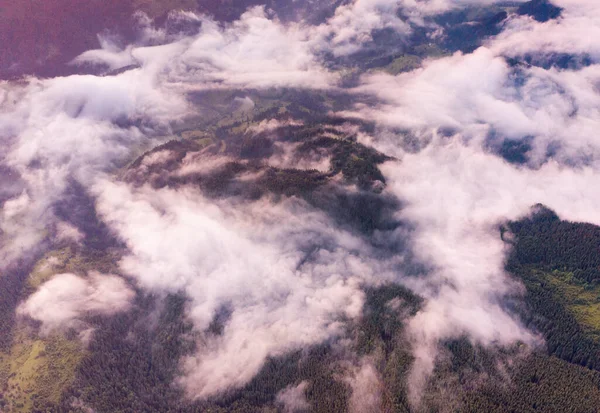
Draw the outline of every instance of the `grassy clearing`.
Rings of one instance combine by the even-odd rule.
[[[212,139],[211,138],[212,134],[203,130],[197,129],[195,130],[191,130],[185,131],[181,133],[181,137],[184,139],[192,140],[196,140],[199,142],[208,140],[208,142],[212,143]]]
[[[402,56],[395,59],[389,64],[381,69],[390,74],[395,75],[400,73],[405,72],[411,71],[420,67],[422,59],[419,56],[407,54]]]
[[[100,256],[88,256],[80,254],[71,247],[67,247],[62,249],[51,251],[44,255],[36,264],[29,276],[24,296],[27,296],[35,291],[44,283],[50,280],[55,274],[66,273],[84,274],[90,270],[95,270],[105,273],[109,273],[117,271],[117,264],[119,257],[114,254],[107,254]]]
[[[48,253],[37,262],[28,279],[28,286],[33,292],[41,285],[50,279],[55,274],[61,272],[65,272],[66,268],[73,265],[69,263],[75,258],[71,247],[53,251]]]
[[[544,274],[544,278],[549,282],[558,298],[565,304],[568,309],[575,317],[580,324],[589,334],[593,335],[596,339],[600,340],[600,286],[591,285],[583,282],[574,277],[571,272],[552,271],[554,272]]]
[[[50,404],[58,404],[64,390],[72,383],[77,368],[84,354],[83,347],[77,339],[68,339],[61,335],[54,335],[42,338],[33,337],[24,327],[19,327],[10,352],[0,354],[0,384],[2,388],[4,408],[7,412],[31,412],[34,408]]]
[[[68,338],[61,334],[55,334],[45,337],[39,337],[26,323],[19,323],[14,328],[12,343],[9,349],[0,353],[0,412],[28,412],[40,410],[45,411],[44,407],[58,404],[63,393],[71,384],[75,377],[76,370],[86,351],[77,337]],[[112,272],[115,268],[118,259],[110,254],[98,256],[80,254],[76,248],[69,247],[48,252],[38,261],[29,275],[22,298],[34,292],[44,283],[50,280],[54,275],[67,272],[81,274],[93,269],[103,272]]]

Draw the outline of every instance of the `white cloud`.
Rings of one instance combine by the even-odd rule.
[[[600,4],[593,0],[554,0],[552,3],[563,8],[561,18],[541,23],[536,22],[527,16],[521,17],[513,16],[509,21],[501,34],[491,41],[494,49],[499,53],[511,56],[518,56],[526,54],[543,55],[552,53],[583,54],[589,54],[597,63],[600,58],[600,46],[596,40],[600,35]]]
[[[525,215],[531,205],[542,201],[566,219],[600,223],[597,207],[600,196],[590,190],[598,180],[598,150],[600,69],[596,64],[576,72],[532,67],[516,72],[504,61],[504,55],[568,51],[598,55],[595,33],[599,7],[589,0],[556,0],[566,10],[561,20],[541,24],[525,17],[511,17],[504,32],[471,55],[459,54],[425,62],[422,69],[396,76],[369,74],[355,92],[372,94],[381,104],[357,107],[354,114],[376,121],[381,128],[372,141],[401,160],[384,166],[389,191],[405,202],[397,217],[412,226],[411,251],[432,270],[422,277],[406,277],[392,270],[397,263],[376,259],[371,246],[335,226],[331,220],[293,197],[277,205],[266,199],[246,205],[238,200],[209,201],[194,191],[136,189],[111,181],[110,173],[148,145],[150,136],[169,132],[169,124],[189,113],[185,93],[192,89],[296,87],[314,89],[335,88],[338,77],[324,68],[317,55],[326,50],[338,55],[351,54],[369,40],[373,30],[388,27],[409,35],[409,26],[394,14],[399,6],[413,19],[480,2],[452,0],[357,1],[341,6],[329,21],[315,28],[298,23],[281,24],[261,8],[250,9],[236,22],[222,26],[205,17],[186,16],[203,22],[198,35],[169,37],[148,27],[147,46],[134,46],[121,50],[106,42],[101,50],[87,52],[76,60],[116,68],[135,63],[141,66],[113,77],[80,76],[0,84],[0,152],[6,165],[20,175],[22,184],[3,205],[0,221],[3,264],[35,248],[46,236],[46,229],[54,223],[59,236],[80,240],[79,230],[54,218],[52,206],[62,198],[72,179],[92,190],[101,216],[129,248],[119,266],[142,289],[160,294],[183,291],[190,299],[188,314],[199,337],[197,353],[182,361],[186,376],[180,380],[192,398],[207,398],[248,383],[269,356],[278,356],[343,334],[344,321],[361,315],[363,298],[362,285],[396,279],[427,299],[423,308],[407,325],[416,360],[411,375],[411,394],[415,403],[435,363],[439,341],[464,335],[485,346],[509,345],[518,340],[533,344],[539,341],[505,310],[501,302],[507,295],[520,294],[523,288],[502,271],[507,247],[499,240],[498,223]],[[83,325],[87,314],[110,314],[128,309],[133,293],[121,278],[91,272],[87,278],[71,274],[57,274],[21,305],[19,312],[41,322],[43,331]],[[531,168],[511,166],[487,150],[484,143],[492,131],[509,139],[534,136]],[[360,411],[378,405],[378,375],[372,364],[364,364],[353,373],[351,405]],[[303,384],[280,393],[279,401],[289,408],[302,408]],[[417,137],[426,148],[416,153],[405,153],[397,128]],[[180,175],[219,166],[223,158],[202,165],[189,155]],[[218,313],[227,312],[221,335],[206,332]],[[170,152],[158,152],[143,159],[146,167],[167,162]],[[379,242],[407,236],[405,227],[399,232],[376,234]],[[547,149],[558,142],[555,159],[544,163]],[[279,125],[267,123],[257,126],[262,133]],[[442,129],[452,130],[451,137],[440,137]],[[568,166],[585,159],[586,167]],[[285,153],[278,161],[287,166]]]
[[[229,87],[286,87],[329,88],[335,81],[336,77],[323,68],[317,61],[313,53],[313,45],[310,37],[311,33],[299,24],[293,23],[284,25],[278,21],[268,17],[263,7],[255,7],[250,9],[236,21],[224,27],[206,17],[198,17],[202,23],[200,33],[195,36],[178,39],[170,43],[157,46],[135,47],[130,52],[131,60],[123,59],[122,66],[138,61],[145,70],[156,74],[162,82],[171,83],[175,86],[185,85],[189,88]],[[103,49],[87,52],[76,59],[80,63],[104,63],[115,69],[120,65],[114,65],[126,52],[112,49],[108,44]]]
[[[85,327],[84,320],[87,315],[108,315],[127,310],[134,295],[123,280],[116,276],[90,272],[86,278],[68,273],[54,275],[51,280],[46,282],[23,303],[19,306],[18,313],[29,317],[42,323],[41,330],[43,334],[59,329]]]
[[[372,31],[379,29],[390,28],[404,35],[408,35],[412,32],[410,26],[396,15],[399,5],[399,1],[389,0],[357,0],[346,5],[342,5],[337,8],[334,15],[316,30],[323,43],[321,47],[331,50],[335,56],[348,55],[359,51],[364,44],[372,40]]]
[[[360,362],[359,366],[355,366],[353,373],[347,379],[351,387],[352,393],[349,401],[350,413],[356,413],[369,412],[376,413],[382,411],[382,403],[381,396],[383,385],[379,374],[373,363],[373,361],[367,358],[363,358]]]
[[[247,205],[209,202],[193,191],[152,190],[145,188],[133,191],[126,186],[103,182],[96,187],[99,211],[107,223],[124,239],[131,253],[119,263],[122,270],[137,281],[139,287],[158,292],[184,291],[191,300],[189,314],[198,332],[205,332],[218,312],[227,307],[231,315],[223,327],[222,335],[205,334],[196,354],[184,361],[186,376],[182,381],[191,397],[206,398],[245,384],[258,372],[267,357],[282,355],[292,350],[318,343],[342,333],[343,319],[356,317],[361,313],[363,298],[360,282],[369,281],[375,273],[377,264],[365,262],[357,253],[367,248],[359,239],[335,229],[324,215],[313,211],[298,200],[290,199],[280,206],[265,200]]]
[[[301,413],[309,411],[310,406],[306,398],[306,390],[309,384],[306,380],[294,386],[290,386],[280,391],[277,395],[276,399],[278,404],[282,405],[285,413]]]
[[[302,126],[304,123],[301,121],[295,120],[281,121],[277,119],[271,119],[267,120],[264,120],[259,123],[255,125],[251,125],[247,130],[248,133],[252,133],[257,134],[265,132],[270,132],[275,131],[279,128],[290,126]]]
[[[85,238],[85,234],[84,234],[76,227],[66,222],[60,221],[56,224],[56,237],[60,240],[73,241],[79,243]]]
[[[459,9],[469,7],[484,7],[493,5],[499,3],[507,3],[503,0],[399,0],[398,2],[407,15],[411,16],[427,16],[439,14],[456,9]],[[529,0],[517,0],[511,3],[522,3]]]
[[[320,153],[313,151],[312,153],[298,154],[296,150],[302,144],[295,144],[275,142],[276,151],[268,160],[268,165],[283,169],[288,168],[310,170],[314,169],[323,172],[329,172],[331,167],[331,162],[327,153]]]
[[[374,119],[384,126],[403,129],[418,137],[425,143],[430,139],[432,130],[443,128],[461,132],[466,139],[484,140],[493,131],[501,139],[522,139],[527,136],[534,137],[534,150],[531,154],[535,164],[543,161],[549,148],[558,142],[561,150],[555,155],[565,160],[579,160],[583,158],[599,156],[595,132],[600,125],[599,111],[600,97],[594,87],[600,80],[600,66],[592,66],[576,72],[552,70],[533,67],[517,73],[502,58],[486,48],[480,48],[473,53],[465,55],[458,53],[450,57],[425,62],[424,68],[396,76],[378,74],[366,76],[363,84],[356,91],[372,93],[384,101],[380,106],[359,108],[358,113],[364,118]]]
[[[485,46],[468,55],[460,54],[424,62],[423,68],[395,76],[380,74],[364,76],[356,92],[372,94],[382,100],[379,106],[358,106],[353,114],[366,119],[375,119],[381,129],[373,138],[373,143],[401,159],[383,166],[389,190],[405,203],[397,217],[414,227],[410,245],[418,260],[430,268],[425,276],[403,278],[402,282],[425,299],[425,305],[408,324],[409,337],[412,341],[415,361],[410,377],[410,396],[416,405],[435,365],[440,341],[467,336],[471,341],[487,346],[507,346],[519,341],[534,345],[540,341],[503,307],[504,297],[523,294],[523,287],[504,272],[504,262],[509,251],[499,237],[499,224],[528,214],[532,205],[542,203],[555,210],[564,219],[600,224],[600,215],[595,206],[600,200],[595,192],[589,191],[600,175],[598,129],[600,120],[599,65],[573,70],[545,69],[538,67],[511,68],[505,61],[504,55],[517,56],[524,53],[544,54],[549,52],[588,53],[595,59],[597,46],[592,42],[598,7],[593,1],[556,1],[565,9],[562,19],[541,24],[525,17],[513,17],[503,34],[488,41]],[[506,162],[487,148],[492,132],[499,139],[519,139],[533,137],[530,165],[517,167]],[[418,152],[404,150],[407,135],[419,141]],[[549,149],[554,150],[553,159],[547,159]]]
[[[520,341],[535,345],[539,341],[502,307],[503,296],[522,294],[522,287],[503,272],[508,247],[499,239],[499,225],[507,220],[520,218],[528,213],[531,206],[539,202],[553,208],[564,219],[600,224],[600,215],[595,206],[600,201],[600,197],[589,191],[590,183],[600,178],[600,171],[594,168],[573,169],[550,162],[536,170],[514,167],[498,157],[483,151],[477,145],[467,146],[459,137],[435,139],[428,148],[417,154],[406,154],[400,163],[386,165],[383,170],[388,180],[388,188],[406,204],[398,217],[415,226],[410,246],[419,260],[432,268],[426,276],[405,278],[404,282],[411,289],[426,299],[424,307],[408,324],[416,359],[411,378],[413,399],[418,400],[421,391],[434,366],[439,341],[465,335],[473,341],[487,346],[506,345]]]
[[[87,186],[104,173],[113,170],[150,142],[154,129],[167,129],[169,123],[187,114],[187,104],[182,97],[153,84],[152,79],[140,71],[132,71],[113,77],[77,76],[42,80],[30,79],[20,84],[2,82],[0,89],[4,98],[0,102],[0,138],[3,142],[3,164],[19,177],[23,191],[4,203],[0,224],[3,233],[0,254],[4,267],[20,256],[33,251],[46,236],[46,228],[54,219],[52,205],[61,199],[71,180]],[[132,126],[121,127],[121,122]]]

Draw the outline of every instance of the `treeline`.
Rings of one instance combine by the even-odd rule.
[[[445,345],[451,356],[450,366],[436,368],[435,381],[448,384],[459,395],[454,411],[467,412],[515,412],[597,412],[600,405],[600,345],[594,335],[581,324],[569,306],[574,302],[584,303],[576,297],[567,297],[562,290],[552,283],[557,281],[549,277],[558,277],[561,286],[574,282],[585,291],[594,290],[598,287],[600,262],[600,228],[590,224],[563,221],[552,211],[541,205],[536,205],[531,216],[508,224],[501,229],[501,237],[513,246],[505,268],[522,281],[526,286],[525,306],[513,306],[528,327],[543,334],[547,351],[534,350],[531,354],[521,353],[519,348],[502,350],[486,349],[474,346],[464,339],[449,342]],[[434,405],[431,411],[445,411]],[[503,357],[511,362],[502,364]]]
[[[542,270],[548,271],[557,270],[573,272],[573,276],[585,282],[595,284],[600,282],[600,227],[585,223],[575,223],[561,220],[554,212],[538,204],[537,211],[532,216],[519,221],[508,223],[508,229],[516,238],[514,249],[509,261],[509,268],[520,266],[534,266]]]
[[[538,204],[534,214],[530,217],[508,224],[507,229],[513,235],[503,234],[506,239],[513,237],[513,250],[508,260],[506,269],[522,280],[527,288],[526,301],[528,308],[520,312],[526,325],[543,332],[549,352],[566,361],[594,369],[600,370],[600,344],[586,332],[569,308],[566,297],[562,297],[544,275],[555,270],[570,272],[575,280],[588,287],[596,287],[600,278],[600,228],[590,224],[574,223],[560,220],[554,212]]]
[[[181,388],[174,384],[181,372],[179,363],[182,357],[196,351],[191,324],[185,315],[186,299],[180,295],[171,295],[163,299],[152,297],[139,298],[133,311],[112,317],[95,320],[96,330],[85,358],[80,364],[74,384],[63,395],[61,405],[36,404],[36,412],[85,412],[87,407],[99,412],[181,412],[250,413],[269,408],[273,411],[281,411],[282,406],[277,403],[277,394],[288,387],[306,382],[305,397],[313,413],[347,412],[351,390],[349,384],[342,379],[346,371],[345,356],[336,349],[335,343],[326,343],[280,357],[268,359],[258,375],[244,388],[230,392],[212,400],[195,402],[186,399]],[[407,346],[399,345],[398,339],[403,329],[399,312],[414,314],[422,301],[400,286],[387,286],[367,290],[366,314],[358,324],[350,326],[349,335],[354,338],[355,350],[360,355],[370,354],[377,348],[382,348],[385,355],[381,366],[387,379],[386,385],[387,405],[407,408],[405,377],[411,362]],[[390,308],[390,302],[396,302],[398,307]]]
[[[466,413],[477,413],[481,412],[498,413],[532,413],[536,412],[551,413],[590,413],[597,412],[600,405],[600,374],[596,372],[541,354],[534,354],[529,356],[504,380],[489,380],[481,386],[469,391],[465,392],[461,399],[462,404],[459,411]]]

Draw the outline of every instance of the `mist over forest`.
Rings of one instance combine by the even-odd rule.
[[[600,149],[600,5],[596,0],[252,0],[0,1],[0,412],[597,412],[600,405]]]

